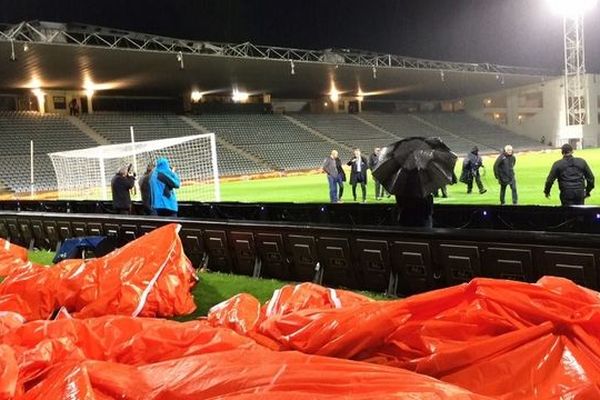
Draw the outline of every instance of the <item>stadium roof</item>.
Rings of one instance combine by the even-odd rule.
[[[44,22],[23,22],[19,24],[2,26],[0,30],[0,57],[6,57],[13,62],[0,62],[0,91],[39,88],[47,89],[81,89],[93,83],[95,90],[117,94],[175,96],[195,90],[207,93],[216,92],[230,93],[233,87],[251,93],[270,93],[277,98],[312,98],[330,93],[333,82],[340,93],[357,94],[359,89],[366,95],[379,95],[390,99],[434,100],[449,99],[541,82],[553,75],[551,71],[487,64],[444,62],[345,49],[307,50],[255,45],[248,43],[237,44],[191,41],[85,25]]]

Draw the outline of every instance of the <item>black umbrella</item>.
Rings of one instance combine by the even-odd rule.
[[[384,186],[389,193],[405,197],[424,198],[443,186],[454,183],[454,168],[458,157],[438,138],[411,137],[402,140],[382,149],[379,162],[373,173],[374,178]]]

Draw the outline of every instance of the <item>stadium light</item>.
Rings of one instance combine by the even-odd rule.
[[[32,92],[35,96],[37,98],[39,110],[40,113],[43,114],[45,113],[45,93],[38,87],[33,89],[32,88]]]
[[[337,103],[339,101],[340,97],[340,93],[336,88],[334,84],[332,82],[332,87],[329,94],[330,99],[333,103]]]
[[[203,94],[199,91],[195,90],[191,92],[191,98],[192,102],[196,103],[203,99]]]
[[[548,3],[552,11],[556,14],[566,17],[577,17],[583,15],[592,9],[598,4],[598,0],[547,0]]]
[[[357,93],[357,99],[360,103],[361,102],[364,100],[364,94],[360,88],[359,89]]]
[[[237,103],[242,103],[247,101],[249,97],[249,93],[245,92],[242,92],[237,89],[234,89],[233,91],[232,100]]]
[[[290,60],[290,71],[291,75],[295,75],[295,65],[293,60]]]
[[[27,43],[26,42],[23,46],[23,51],[26,52],[29,50],[29,47]]]

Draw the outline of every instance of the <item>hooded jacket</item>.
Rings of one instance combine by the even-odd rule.
[[[167,209],[176,212],[178,211],[178,205],[176,195],[174,189],[179,188],[181,183],[178,175],[171,170],[168,160],[165,158],[161,158],[157,160],[156,166],[150,178],[150,183],[152,203],[152,208],[156,210],[163,209]]]

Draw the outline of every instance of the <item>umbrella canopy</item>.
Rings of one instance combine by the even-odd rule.
[[[424,198],[443,186],[454,183],[454,168],[458,157],[438,138],[411,137],[402,140],[382,149],[379,162],[372,175],[384,186],[389,193],[405,197]]]

